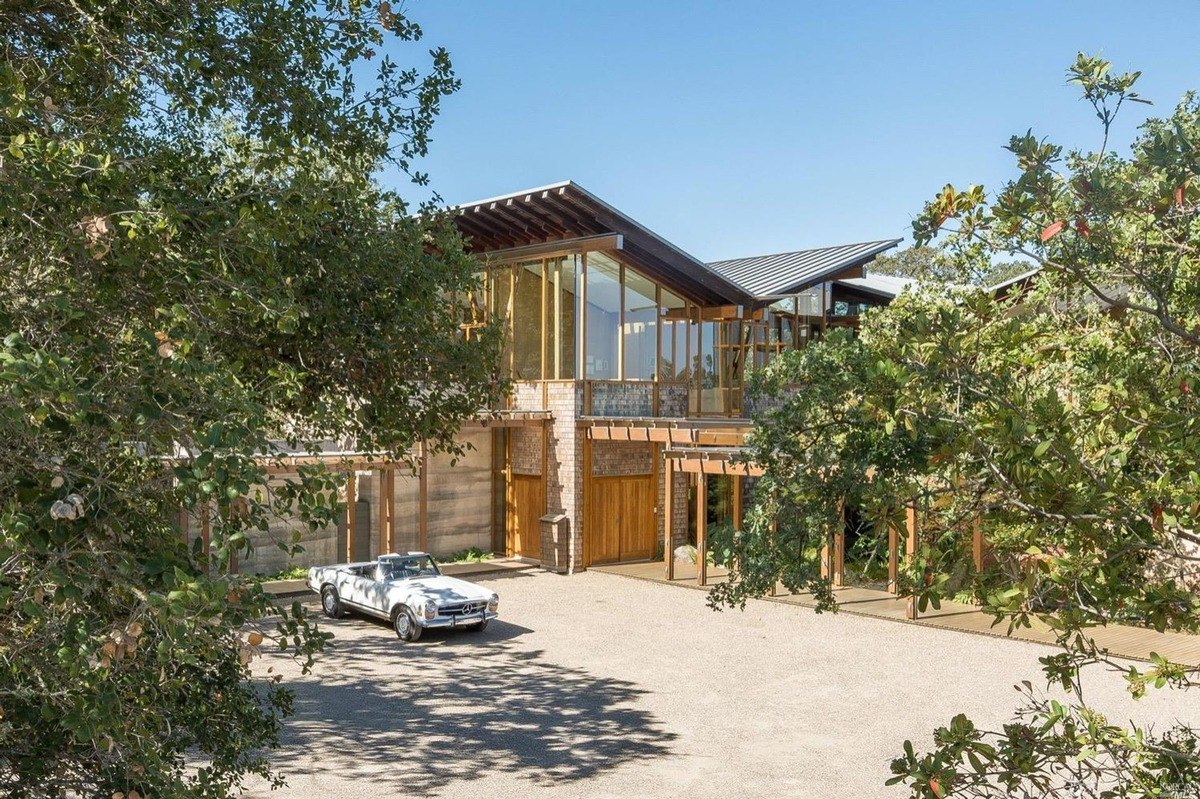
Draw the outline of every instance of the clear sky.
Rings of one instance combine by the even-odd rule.
[[[1010,156],[1001,149],[1011,134],[1031,129],[1061,144],[1090,148],[1099,142],[1092,111],[1065,82],[1065,70],[1077,51],[1100,52],[1120,69],[1142,69],[1140,92],[1156,106],[1131,106],[1115,140],[1126,144],[1144,114],[1169,113],[1185,90],[1200,87],[1200,2],[799,2],[707,2],[532,0],[410,0],[405,8],[425,29],[427,43],[448,47],[464,88],[445,102],[428,159],[421,164],[444,201],[455,204],[571,178],[690,253],[708,260],[891,237],[910,237],[909,223],[926,199],[947,182],[997,184],[1014,173]],[[414,50],[396,50],[397,59],[412,63]]]

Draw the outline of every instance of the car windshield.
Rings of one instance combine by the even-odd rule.
[[[440,573],[432,557],[428,555],[413,555],[411,556],[402,556],[380,559],[378,563],[379,568],[378,572],[382,580],[392,580],[422,577],[438,576]]]

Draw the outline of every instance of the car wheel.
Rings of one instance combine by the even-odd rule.
[[[398,637],[405,642],[415,642],[420,638],[422,631],[410,609],[406,607],[400,607],[393,616],[393,626]]]
[[[337,589],[331,585],[327,585],[323,587],[321,594],[322,602],[322,609],[326,616],[333,618],[338,618],[343,615],[343,611]]]
[[[470,631],[477,633],[481,633],[485,631],[488,625],[489,620],[485,618],[480,622],[478,624],[471,627]]]

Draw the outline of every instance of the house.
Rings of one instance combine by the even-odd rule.
[[[734,459],[754,411],[743,389],[748,369],[764,365],[785,350],[805,347],[835,325],[854,325],[865,308],[886,304],[903,287],[901,279],[867,276],[865,265],[900,241],[892,239],[704,263],[578,185],[569,181],[456,206],[453,218],[482,267],[483,289],[466,304],[463,335],[492,319],[508,331],[504,366],[515,382],[506,407],[485,411],[459,434],[468,451],[460,460],[414,452],[414,468],[364,470],[349,482],[356,501],[337,538],[305,543],[313,558],[364,559],[385,551],[423,549],[442,554],[473,547],[537,561],[557,571],[574,572],[595,565],[661,557],[681,544],[701,540],[713,524],[738,524],[753,470]]]

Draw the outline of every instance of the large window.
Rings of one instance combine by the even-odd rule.
[[[621,288],[621,267],[614,259],[598,251],[586,254],[586,352],[585,375],[586,379],[616,379],[620,377],[620,340],[622,301]]]
[[[542,261],[538,260],[516,265],[514,291],[512,325],[513,335],[513,374],[516,379],[525,380],[542,379],[542,310],[543,306]]]
[[[662,350],[659,363],[659,380],[670,382],[685,382],[689,379],[690,371],[688,343],[689,324],[687,302],[665,289],[661,289],[660,323],[662,330]]]
[[[579,264],[580,256],[575,255],[552,260],[553,268],[548,276],[549,284],[547,294],[547,352],[549,361],[546,366],[546,379],[573,379],[576,375],[576,328]]]
[[[657,354],[657,328],[658,318],[657,285],[626,267],[624,271],[624,316],[622,325],[624,365],[622,377],[626,380],[651,380],[655,377]]]

